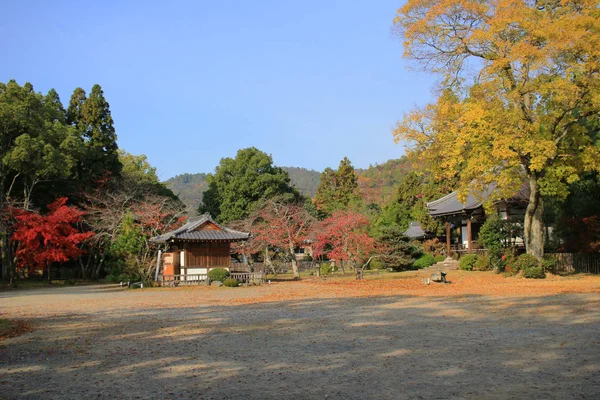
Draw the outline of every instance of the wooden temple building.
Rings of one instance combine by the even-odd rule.
[[[231,270],[231,242],[249,240],[250,233],[236,231],[220,225],[211,218],[210,214],[207,213],[199,217],[190,219],[185,225],[173,231],[165,233],[152,239],[153,242],[166,245],[166,249],[159,257],[160,264],[157,270],[157,281],[159,276],[164,280],[174,279],[184,281],[204,281],[210,269],[219,267]]]
[[[446,253],[449,257],[452,252],[459,253],[472,253],[482,249],[477,242],[477,238],[481,225],[485,222],[486,214],[483,205],[489,198],[495,189],[495,185],[489,185],[479,196],[469,193],[464,203],[458,199],[458,192],[455,191],[437,200],[427,203],[428,214],[445,222],[446,232]],[[519,191],[511,198],[494,202],[494,207],[501,218],[519,221],[523,221],[529,197],[529,189],[527,185],[523,185]]]

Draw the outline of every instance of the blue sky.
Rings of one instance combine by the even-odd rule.
[[[89,91],[95,82],[102,86],[114,117],[119,146],[134,154],[146,154],[163,180],[180,173],[211,172],[222,157],[234,156],[239,148],[254,146],[272,155],[276,165],[305,167],[318,170],[335,166],[347,155],[356,167],[365,167],[404,155],[403,147],[393,143],[391,130],[397,120],[416,105],[423,105],[432,100],[433,76],[407,70],[400,38],[392,33],[392,20],[402,1],[270,0],[246,1],[100,1],[24,1],[2,2],[0,81],[15,79],[21,84],[30,81],[37,91],[57,90],[66,107],[73,89],[79,86]]]

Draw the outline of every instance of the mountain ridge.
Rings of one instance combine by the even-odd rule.
[[[400,179],[410,170],[411,166],[407,158],[404,156],[398,159],[391,159],[382,164],[376,164],[364,169],[356,169],[360,190],[365,203],[369,204],[373,203],[381,206],[387,203],[393,194]],[[165,186],[173,191],[187,207],[189,215],[196,215],[198,207],[201,203],[203,193],[208,187],[206,180],[208,173],[183,173],[170,178],[164,182]],[[292,186],[298,189],[304,196],[314,197],[320,182],[321,172],[303,167],[280,167],[288,173]]]

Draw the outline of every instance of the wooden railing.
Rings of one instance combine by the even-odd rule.
[[[157,282],[159,286],[172,286],[185,285],[198,284],[205,283],[208,278],[206,274],[188,274],[184,275],[159,275]]]
[[[265,278],[265,276],[264,272],[232,272],[231,274],[230,272],[230,277],[244,283],[256,282],[263,283]]]
[[[157,282],[159,286],[174,286],[185,285],[202,284],[207,282],[208,278],[207,274],[182,274],[178,275],[159,275]],[[231,272],[230,277],[244,283],[256,282],[263,283],[265,279],[265,272]]]

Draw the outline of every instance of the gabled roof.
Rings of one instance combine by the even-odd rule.
[[[199,217],[192,218],[185,224],[181,227],[173,231],[168,232],[151,239],[154,243],[165,243],[178,240],[189,241],[225,241],[230,242],[235,241],[246,240],[250,237],[249,233],[237,231],[217,224],[212,218],[208,212]],[[202,227],[211,224],[217,229],[202,229]]]
[[[419,222],[414,221],[410,223],[409,228],[402,234],[405,236],[414,239],[420,239],[426,237],[426,233],[422,228]]]
[[[496,188],[496,185],[492,183],[485,188],[477,197],[471,192],[469,192],[464,203],[458,200],[458,192],[455,191],[434,201],[426,203],[429,215],[434,216],[442,216],[472,212],[482,206],[483,204],[490,196]],[[521,187],[519,191],[510,199],[507,201],[516,202],[527,202],[529,195],[529,187],[525,182]]]

